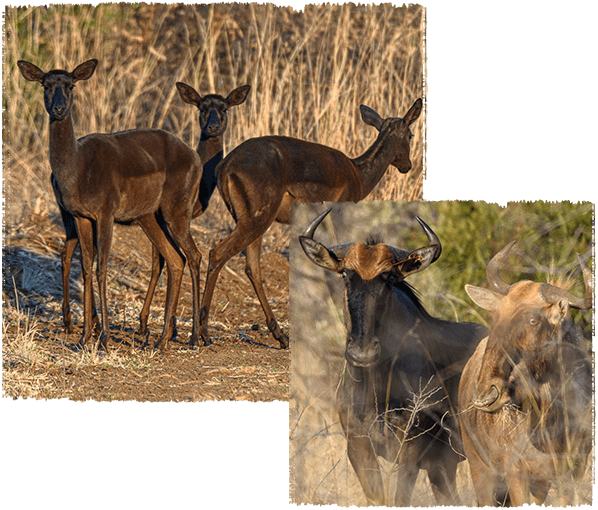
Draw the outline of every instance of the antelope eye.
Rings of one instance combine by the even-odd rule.
[[[340,276],[344,279],[346,279],[347,275],[346,271],[342,271]]]
[[[538,324],[538,320],[534,318],[531,318],[530,321],[529,321],[532,326],[534,326]]]

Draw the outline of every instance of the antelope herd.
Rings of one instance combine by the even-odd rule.
[[[556,286],[526,281],[508,285],[498,272],[514,243],[510,243],[487,264],[488,289],[466,285],[466,292],[479,307],[495,312],[489,329],[479,324],[441,320],[429,314],[406,278],[429,267],[442,255],[441,241],[421,218],[416,218],[428,239],[428,245],[410,252],[375,241],[327,247],[313,239],[315,231],[329,213],[330,208],[308,224],[299,241],[309,260],[345,280],[346,365],[337,393],[338,416],[347,442],[347,455],[369,503],[408,506],[419,471],[425,470],[438,504],[459,504],[455,480],[458,462],[468,459],[478,505],[543,503],[552,484],[563,476],[578,477],[586,471],[592,451],[592,358],[570,316],[570,308],[591,309],[594,287],[591,269],[579,258],[586,291],[581,299]],[[152,275],[140,317],[139,333],[146,334],[151,301],[165,262],[168,271],[164,326],[154,348],[164,351],[175,332],[177,307],[184,267],[188,263],[192,279],[193,323],[189,346],[211,345],[208,329],[210,307],[220,270],[234,256],[246,249],[246,272],[263,309],[270,332],[284,350],[289,347],[289,339],[277,323],[263,288],[260,264],[261,238],[273,222],[289,223],[293,203],[361,201],[373,190],[391,164],[404,174],[410,170],[410,126],[422,115],[422,99],[417,99],[402,118],[383,118],[369,107],[361,105],[362,121],[378,130],[377,138],[363,155],[352,159],[334,148],[285,136],[265,136],[246,140],[224,157],[222,140],[227,127],[227,110],[245,103],[251,86],[239,86],[226,97],[214,93],[203,97],[188,84],[175,83],[182,101],[198,107],[201,137],[196,151],[165,130],[141,129],[75,138],[71,113],[74,84],[91,79],[99,61],[90,59],[71,70],[45,71],[23,60],[17,63],[23,78],[43,85],[45,107],[49,116],[51,182],[67,236],[62,250],[63,318],[66,332],[73,332],[69,298],[69,277],[73,252],[80,243],[84,292],[84,321],[79,346],[108,348],[110,338],[106,278],[114,224],[139,224],[152,243]],[[204,291],[200,296],[200,264],[202,256],[191,234],[190,221],[205,212],[216,186],[236,224],[233,231],[210,251]],[[395,496],[389,500],[380,473],[378,456],[395,464],[398,475]],[[97,256],[100,316],[96,312],[91,269]],[[431,399],[419,408],[410,398],[419,391]]]

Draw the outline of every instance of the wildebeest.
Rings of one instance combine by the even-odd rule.
[[[488,338],[481,342],[464,369],[460,384],[459,401],[461,428],[464,449],[469,462],[479,505],[542,503],[557,475],[571,471],[577,478],[584,473],[587,459],[592,447],[591,407],[592,403],[592,373],[591,362],[582,344],[580,333],[571,321],[570,308],[591,309],[593,281],[590,269],[578,256],[586,287],[586,297],[578,298],[556,286],[524,280],[511,285],[506,284],[499,275],[499,267],[515,243],[510,243],[491,260],[486,268],[491,290],[466,285],[466,291],[475,303],[485,309],[495,311]]]
[[[487,328],[476,324],[444,321],[430,316],[405,278],[426,268],[440,257],[441,245],[437,236],[421,219],[417,218],[428,238],[428,246],[409,252],[376,242],[346,244],[329,249],[313,239],[314,232],[331,209],[313,219],[299,239],[304,252],[312,262],[342,277],[345,283],[346,363],[339,386],[337,401],[341,425],[346,436],[348,456],[369,502],[375,504],[388,504],[377,455],[393,463],[398,469],[398,483],[393,503],[402,507],[409,504],[413,487],[420,469],[426,470],[438,504],[456,503],[455,480],[457,464],[462,460],[456,413],[458,387],[461,370],[479,341],[487,335]]]

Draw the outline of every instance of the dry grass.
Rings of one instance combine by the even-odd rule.
[[[101,60],[93,79],[76,87],[74,122],[76,136],[144,127],[165,128],[195,147],[200,137],[196,111],[181,101],[173,84],[184,80],[202,93],[217,92],[226,95],[235,87],[247,83],[253,85],[247,103],[232,113],[225,141],[226,151],[250,137],[268,134],[285,134],[330,145],[352,156],[360,154],[376,136],[374,130],[360,121],[358,106],[364,102],[386,116],[404,115],[415,99],[423,95],[423,11],[421,7],[397,8],[388,5],[376,6],[307,6],[304,13],[271,5],[244,4],[182,5],[111,4],[97,6],[57,6],[6,9],[4,68],[3,78],[5,190],[7,200],[5,230],[27,222],[31,211],[44,215],[57,213],[49,183],[47,116],[39,86],[25,81],[16,68],[18,58],[31,61],[43,69],[71,68],[92,57]],[[424,123],[418,120],[413,143],[413,169],[407,177],[391,169],[369,198],[386,199],[413,199],[421,197]],[[225,210],[218,205],[213,211],[221,221]]]
[[[29,311],[24,311],[19,307],[17,298],[17,307],[4,307],[2,326],[3,391],[5,395],[14,398],[54,398],[65,395],[65,384],[68,384],[67,372],[87,367],[115,367],[130,370],[142,370],[151,366],[151,360],[156,354],[152,351],[143,351],[124,349],[113,349],[107,353],[102,351],[73,349],[72,345],[58,338],[49,344],[39,341],[40,331],[43,327],[43,322]],[[54,376],[63,374],[62,380]]]
[[[268,134],[283,134],[327,144],[356,157],[375,139],[375,130],[361,122],[358,105],[367,104],[384,116],[402,116],[417,98],[423,96],[424,36],[423,8],[417,7],[331,5],[307,6],[304,13],[271,5],[242,4],[184,5],[173,4],[105,4],[97,6],[57,5],[46,7],[5,8],[3,68],[3,149],[4,171],[3,272],[5,348],[15,350],[15,358],[5,367],[6,381],[21,374],[41,374],[41,367],[51,370],[51,354],[42,352],[33,372],[27,372],[18,352],[33,349],[40,327],[57,324],[61,314],[60,254],[64,237],[61,221],[50,185],[48,155],[48,121],[40,85],[24,81],[15,63],[22,58],[44,69],[69,68],[93,57],[101,62],[92,80],[77,85],[73,111],[75,135],[149,127],[169,130],[195,148],[200,138],[197,111],[179,99],[174,82],[185,81],[203,94],[214,92],[226,95],[234,88],[248,82],[252,87],[247,103],[231,111],[225,139],[225,153],[248,138]],[[148,283],[149,257],[135,246],[122,251],[127,233],[115,239],[108,274],[110,321],[126,329],[135,328],[142,298]],[[418,198],[422,197],[424,120],[413,126],[413,169],[406,177],[391,168],[370,198]],[[206,262],[207,251],[230,231],[232,220],[217,193],[207,213],[193,223],[194,236]],[[283,253],[288,242],[288,228],[274,225],[264,237],[264,252],[275,248]],[[79,262],[74,260],[71,285],[74,323],[81,324]],[[228,269],[240,275],[238,297],[255,309],[255,296],[241,270],[231,263]],[[30,389],[4,386],[7,395],[53,396],[52,390],[39,385]],[[20,312],[16,312],[16,302],[34,318],[29,335],[15,334]],[[222,338],[239,335],[223,314],[212,323]],[[161,314],[156,303],[151,322],[160,326]],[[43,335],[60,343],[60,329]],[[286,309],[287,301],[278,298],[274,309]],[[106,362],[99,358],[83,359],[84,363]],[[179,315],[187,317],[190,311],[181,305]],[[65,363],[75,363],[65,351]]]

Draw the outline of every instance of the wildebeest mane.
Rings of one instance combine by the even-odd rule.
[[[393,284],[393,288],[394,288],[400,291],[415,305],[418,310],[428,316],[429,314],[423,305],[419,296],[419,291],[406,281],[403,280]]]
[[[383,240],[380,234],[376,233],[372,233],[367,236],[367,237],[365,242],[366,246],[374,246],[378,244],[383,244]]]

